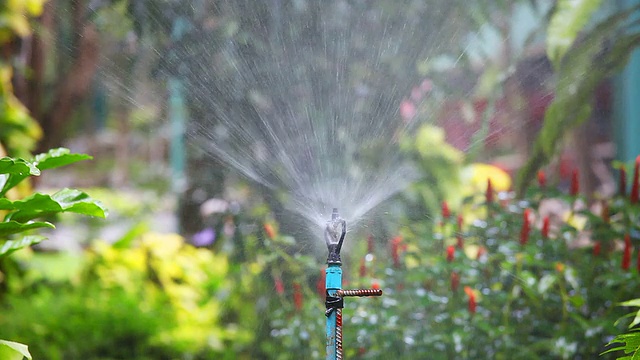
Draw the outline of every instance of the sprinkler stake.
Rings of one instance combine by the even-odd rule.
[[[329,252],[327,260],[328,266],[326,270],[326,299],[325,303],[326,307],[325,316],[327,317],[326,328],[326,342],[327,360],[343,360],[342,334],[342,309],[344,305],[343,297],[354,296],[360,297],[369,296],[382,296],[382,290],[378,289],[368,289],[346,290],[342,290],[342,274],[340,253],[346,233],[346,221],[339,216],[338,209],[334,208],[332,212],[331,220],[328,221],[325,230],[325,239]]]

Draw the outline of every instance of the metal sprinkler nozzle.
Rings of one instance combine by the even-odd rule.
[[[324,234],[329,253],[327,260],[327,264],[341,264],[340,253],[341,249],[346,233],[346,221],[340,217],[337,208],[333,208],[331,219],[327,223]]]

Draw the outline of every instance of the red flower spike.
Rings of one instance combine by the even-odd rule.
[[[632,250],[630,236],[629,234],[625,234],[624,241],[625,242],[622,260],[621,267],[621,268],[626,271],[630,268],[631,254]]]
[[[546,187],[546,175],[544,171],[543,170],[539,170],[537,174],[537,178],[539,187],[544,188]]]
[[[281,278],[279,277],[275,277],[274,280],[274,286],[277,294],[279,295],[283,295],[284,293],[284,286]]]
[[[634,174],[631,192],[630,197],[630,201],[634,204],[639,202],[640,198],[640,188],[639,190],[640,184],[640,173],[639,175],[640,169],[640,154],[636,159],[635,161]]]
[[[488,179],[487,179],[486,198],[486,202],[488,203],[492,203],[494,198],[494,195],[492,183],[490,178]]]
[[[460,281],[460,277],[458,273],[456,272],[452,272],[450,282],[451,280],[451,288],[452,292],[456,292],[459,286]]]
[[[600,242],[596,242],[593,247],[593,254],[596,258],[597,257],[600,255],[601,251],[601,244]]]
[[[457,240],[457,247],[462,250],[464,246],[464,242],[462,232],[463,219],[462,215],[458,215],[457,218],[457,232],[456,236]]]
[[[441,206],[441,213],[443,217],[443,218],[447,219],[451,216],[447,201],[442,201]]]
[[[293,296],[294,300],[294,304],[296,311],[301,311],[303,306],[303,298],[302,289],[300,284],[296,282],[294,282],[293,286],[294,292]]]
[[[366,263],[364,258],[362,258],[360,263],[359,272],[360,278],[362,278],[366,276],[366,272],[367,268],[366,267]]]
[[[381,288],[379,283],[377,282],[373,282],[371,286],[371,288],[375,290],[379,290]]]
[[[268,223],[264,223],[263,227],[265,232],[268,237],[268,238],[273,239],[275,238],[277,234],[273,226],[274,225],[272,225]]]
[[[475,293],[471,287],[465,285],[464,290],[465,292],[468,297],[468,309],[470,314],[472,315],[476,313],[476,302]]]
[[[451,262],[454,260],[455,256],[455,247],[453,246],[448,246],[446,250],[447,252],[447,258],[446,256],[447,262]]]
[[[579,192],[579,174],[577,169],[574,169],[572,173],[570,191],[570,195],[573,196],[577,196]]]
[[[541,228],[542,236],[544,239],[548,239],[549,237],[550,220],[548,216],[545,216],[543,219],[542,230]]]
[[[374,252],[374,241],[373,234],[372,236],[371,234],[367,236],[367,253],[369,254],[373,254]]]
[[[317,282],[316,283],[316,290],[321,299],[325,299],[326,293],[326,272],[324,268],[323,268]]]
[[[626,190],[627,186],[626,179],[626,169],[624,165],[623,164],[620,168],[619,175],[619,187],[618,191],[619,195],[623,197],[626,196]]]
[[[530,224],[529,219],[531,210],[529,209],[525,209],[523,213],[523,222],[521,230],[520,239],[520,244],[525,246],[528,241],[530,230]]]
[[[402,242],[402,238],[401,236],[397,236],[392,239],[391,244],[391,250],[393,262],[395,267],[399,267],[400,265],[400,253],[399,255],[400,246]]]

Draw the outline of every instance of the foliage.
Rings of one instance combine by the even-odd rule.
[[[0,209],[4,214],[3,220],[0,224],[0,258],[23,247],[35,244],[42,241],[45,237],[33,235],[26,236],[18,240],[7,240],[7,236],[38,228],[55,228],[49,221],[33,221],[39,218],[46,218],[59,213],[70,212],[104,218],[107,212],[100,202],[93,199],[83,192],[75,189],[64,189],[50,195],[37,193],[20,200],[11,200],[6,197],[9,191],[30,176],[39,176],[42,170],[54,168],[92,158],[88,155],[76,154],[71,154],[68,149],[60,148],[51,150],[47,153],[40,154],[29,160],[5,157],[0,159]]]
[[[640,33],[634,30],[635,21],[630,21],[630,16],[637,10],[637,6],[612,15],[584,33],[582,40],[574,41],[565,52],[566,42],[574,38],[579,25],[584,24],[584,20],[574,22],[565,19],[566,15],[572,19],[578,19],[584,14],[592,13],[597,1],[582,1],[578,7],[567,6],[576,2],[569,2],[559,7],[548,30],[550,56],[557,71],[556,77],[555,98],[545,113],[544,124],[535,142],[531,155],[524,167],[520,170],[516,187],[518,193],[522,194],[530,181],[535,178],[536,171],[548,162],[555,153],[560,142],[566,132],[588,119],[591,114],[591,100],[597,86],[603,82],[606,78],[615,74],[626,64],[630,55],[640,42]],[[564,27],[558,25],[562,22],[566,22]]]
[[[35,148],[36,142],[42,135],[39,125],[29,114],[27,108],[14,96],[11,82],[13,71],[11,59],[0,58],[0,156],[5,156],[5,149],[10,155],[28,157],[29,152]],[[25,37],[31,33],[31,29],[28,17],[37,16],[42,12],[43,0],[33,0],[21,1],[11,0],[3,2],[0,6],[0,47],[3,47],[17,36]]]
[[[7,157],[0,158],[0,211],[5,215],[0,225],[0,265],[2,265],[2,258],[16,251],[43,241],[45,237],[38,235],[27,235],[17,239],[9,239],[9,236],[40,228],[54,228],[54,225],[47,221],[33,221],[38,218],[49,217],[58,213],[71,212],[92,216],[105,217],[107,212],[99,202],[89,197],[86,193],[72,189],[63,189],[51,195],[36,193],[23,199],[13,201],[6,197],[9,191],[30,176],[39,176],[42,170],[54,168],[91,158],[87,155],[77,154],[71,154],[68,149],[58,148],[37,156],[30,160],[19,159]],[[4,346],[0,347],[3,354],[9,349],[17,353],[18,359],[24,356],[31,357],[25,345],[2,340]],[[7,284],[7,274],[0,273],[3,277],[2,283]],[[0,271],[5,269],[1,266]]]
[[[554,11],[548,26],[547,47],[547,55],[553,64],[560,64],[561,60],[574,42],[579,32],[583,30],[594,13],[600,6],[602,0],[584,0],[580,1],[560,0],[556,5],[556,10]]]
[[[618,335],[607,344],[610,348],[602,354],[604,354],[616,351],[622,351],[625,355],[617,358],[619,360],[637,360],[640,356],[640,329],[634,327],[640,324],[640,310],[628,314],[626,317],[634,317],[633,321],[629,324],[629,328],[628,332]],[[627,301],[620,304],[622,306],[640,308],[640,299],[636,299]]]
[[[35,291],[9,296],[6,306],[14,310],[0,321],[0,336],[9,336],[31,345],[31,350],[36,358],[60,359],[77,358],[89,359],[122,358],[148,359],[211,358],[224,352],[223,344],[230,338],[245,343],[250,337],[246,330],[232,324],[221,324],[222,302],[215,298],[233,289],[228,277],[229,265],[225,256],[184,244],[183,239],[176,235],[164,235],[148,233],[136,238],[129,246],[97,242],[91,247],[80,276],[69,283],[64,282],[55,287],[37,287]]]

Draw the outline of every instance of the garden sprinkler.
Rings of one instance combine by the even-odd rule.
[[[326,310],[325,314],[327,318],[326,327],[326,360],[339,360],[343,359],[342,337],[342,309],[344,304],[343,298],[349,296],[356,296],[360,297],[369,296],[382,296],[382,290],[378,289],[368,289],[346,290],[342,290],[342,274],[340,254],[341,249],[346,233],[346,221],[339,216],[338,209],[334,207],[331,218],[327,223],[324,234],[329,253],[327,261],[328,266],[326,270]]]

